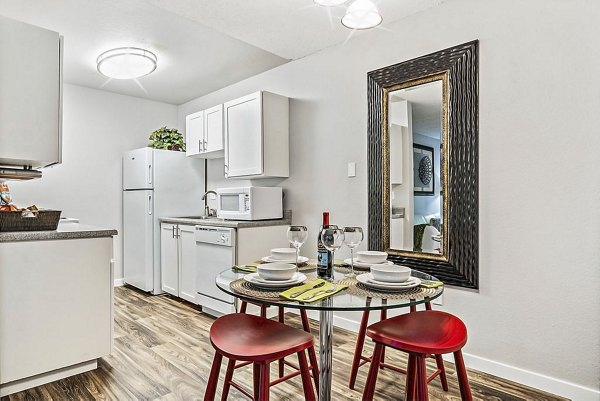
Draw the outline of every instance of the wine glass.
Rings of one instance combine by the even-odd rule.
[[[330,226],[323,229],[321,233],[321,240],[323,245],[328,251],[332,252],[332,257],[331,266],[335,265],[335,251],[340,248],[343,244],[345,236],[344,231],[336,226]],[[333,275],[331,271],[331,278]]]
[[[361,227],[344,227],[344,244],[350,248],[351,254],[351,272],[345,276],[348,277],[355,277],[354,270],[354,261],[353,250],[363,241],[364,237],[363,231]]]
[[[299,251],[300,247],[304,244],[308,236],[307,227],[298,225],[293,225],[288,227],[287,234],[287,238],[290,243],[296,250],[296,262],[297,272],[299,269],[299,262],[298,264],[299,256]]]

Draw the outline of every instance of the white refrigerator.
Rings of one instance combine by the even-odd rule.
[[[123,258],[124,282],[145,291],[155,294],[161,293],[160,246],[160,217],[196,216],[203,213],[203,202],[201,198],[204,192],[204,160],[186,157],[185,152],[168,151],[149,148],[142,148],[126,152],[123,156]]]

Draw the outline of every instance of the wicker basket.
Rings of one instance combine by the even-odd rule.
[[[23,231],[43,231],[54,230],[57,228],[61,213],[61,211],[51,210],[39,210],[34,212],[33,211],[34,216],[28,217],[23,217],[24,212],[18,211],[0,211],[0,232]]]

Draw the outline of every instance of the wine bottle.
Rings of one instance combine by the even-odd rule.
[[[329,220],[329,212],[323,212],[323,218],[322,225],[319,230],[317,242],[317,249],[318,253],[317,258],[317,276],[321,278],[329,280],[333,278],[333,253],[325,248],[322,242],[321,238],[321,234],[324,229],[330,227]]]

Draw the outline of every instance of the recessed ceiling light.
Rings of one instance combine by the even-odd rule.
[[[133,47],[123,47],[109,50],[100,54],[97,59],[97,69],[101,74],[114,79],[132,79],[141,77],[151,73],[157,68],[157,58],[155,54],[147,50]]]
[[[349,0],[314,0],[315,3],[322,6],[337,6],[342,4],[348,1]]]
[[[359,30],[372,28],[381,24],[383,19],[374,3],[369,0],[355,0],[348,8],[346,13],[341,21],[344,26],[351,29]]]

